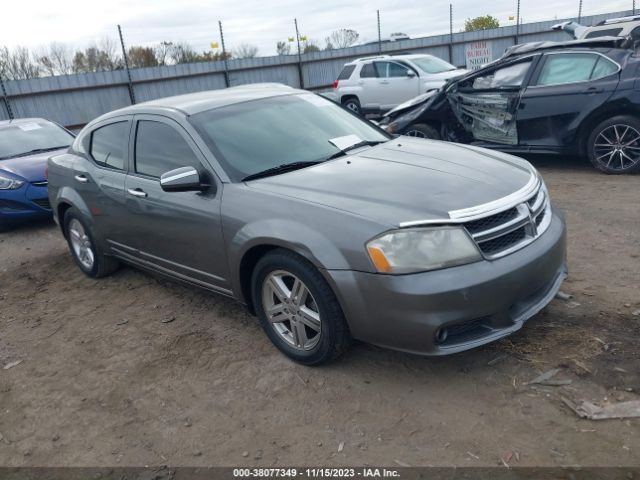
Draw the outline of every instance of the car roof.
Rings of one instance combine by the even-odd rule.
[[[205,91],[157,99],[133,105],[111,112],[100,118],[116,115],[140,113],[151,110],[164,109],[178,110],[188,115],[192,115],[204,111],[227,106],[248,101],[290,94],[303,93],[310,93],[277,83],[261,83],[238,86],[222,89]]]
[[[556,42],[550,41],[534,42],[515,45],[507,48],[502,57],[498,60],[505,60],[520,55],[552,50],[594,50],[600,48],[610,48],[627,49],[632,45],[632,41],[626,37],[614,37],[604,36],[594,38]]]
[[[16,125],[37,122],[44,122],[51,123],[47,120],[42,118],[35,117],[33,118],[21,118],[10,120],[0,120],[0,128]]]

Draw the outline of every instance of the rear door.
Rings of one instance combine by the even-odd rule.
[[[74,163],[73,189],[77,191],[89,210],[89,217],[93,220],[94,226],[99,238],[103,238],[108,242],[123,242],[125,234],[122,219],[126,214],[124,189],[128,158],[128,141],[131,125],[132,116],[122,116],[109,119],[95,125],[92,130],[84,134],[79,143],[78,159]]]
[[[357,83],[360,88],[359,99],[362,108],[366,110],[379,110],[381,105],[381,89],[378,80],[376,71],[373,62],[363,63],[360,69],[357,80]]]
[[[395,61],[377,61],[374,63],[376,70],[379,88],[379,101],[382,110],[388,110],[395,107],[404,102],[419,95],[420,91],[419,84],[420,80],[415,71],[407,66]]]
[[[584,51],[586,52],[551,52],[544,55],[529,84],[523,93],[517,115],[518,131],[520,135],[520,145],[525,146],[545,147],[559,150],[570,145],[574,144],[579,127],[586,116],[605,103],[615,91],[619,82],[620,65],[600,53]]]
[[[230,293],[228,282],[228,267],[222,234],[220,212],[222,185],[189,134],[174,120],[158,115],[135,115],[130,146],[130,170],[125,183],[126,200],[129,239],[125,242],[133,248],[122,252],[145,265],[199,285],[226,293]],[[193,166],[212,187],[204,192],[164,192],[158,182],[161,175],[171,170],[187,166]]]

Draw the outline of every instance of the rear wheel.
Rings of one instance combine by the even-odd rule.
[[[114,258],[104,255],[95,242],[92,233],[77,210],[72,207],[67,210],[64,217],[64,230],[73,259],[79,268],[88,276],[93,278],[97,278],[108,275],[117,269],[119,264]]]
[[[597,125],[589,137],[587,146],[589,158],[595,168],[609,174],[620,174],[640,171],[640,121],[633,116],[621,115],[604,121]]]
[[[440,140],[441,137],[438,131],[433,127],[429,125],[425,124],[414,124],[409,126],[404,134],[406,136],[429,139]]]
[[[332,290],[317,269],[305,259],[290,251],[279,249],[266,254],[257,264],[252,275],[252,297],[257,315],[266,334],[278,349],[297,362],[311,366],[319,365],[333,360],[346,350],[350,343],[350,336],[342,310]]]
[[[343,100],[342,103],[343,106],[354,113],[361,115],[361,106],[359,100],[355,97],[350,97],[348,98]]]

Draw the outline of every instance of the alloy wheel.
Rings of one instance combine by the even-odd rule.
[[[614,124],[602,130],[596,137],[593,149],[595,161],[608,169],[618,171],[627,170],[637,165],[640,160],[640,132],[631,126],[623,124]]]
[[[69,228],[70,241],[75,255],[79,262],[88,270],[92,270],[95,260],[95,256],[91,242],[81,222],[75,218],[70,221]]]
[[[291,273],[283,270],[277,270],[267,275],[263,282],[262,289],[262,301],[265,314],[272,328],[285,342],[294,348],[305,351],[313,349],[321,339],[321,320],[318,306],[309,289],[298,277]]]

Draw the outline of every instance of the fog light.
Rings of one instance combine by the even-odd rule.
[[[447,328],[440,328],[436,331],[435,335],[435,339],[436,343],[444,343],[446,340],[448,336],[448,332]]]

